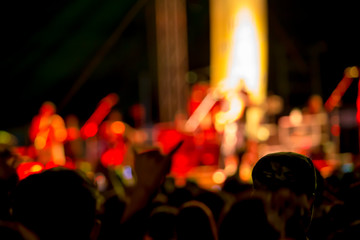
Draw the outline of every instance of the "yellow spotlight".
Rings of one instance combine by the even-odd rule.
[[[223,119],[222,114],[224,113],[218,112],[215,116],[215,121],[214,126],[216,130],[216,131],[220,133],[224,131],[224,128],[225,122],[222,122]]]
[[[35,172],[39,172],[44,168],[40,165],[35,165],[31,167],[29,171],[30,172],[34,173]]]
[[[226,179],[226,176],[223,171],[219,169],[220,170],[215,171],[213,175],[212,176],[212,180],[213,178],[214,183],[218,184],[222,184]]]
[[[228,92],[225,96],[225,100],[228,104],[227,109],[226,111],[222,111],[216,114],[215,119],[218,125],[219,124],[226,124],[234,122],[242,116],[244,111],[245,105],[243,100],[239,94],[235,92]]]
[[[226,124],[224,128],[223,138],[222,145],[222,151],[225,156],[232,154],[235,152],[237,141],[238,143],[237,133],[238,127],[236,123],[235,122],[231,122],[233,123]]]
[[[270,132],[269,132],[268,128],[264,127],[266,126],[262,126],[258,129],[257,136],[260,141],[264,141],[268,140],[269,136],[270,136]]]
[[[240,96],[238,94],[234,93],[230,93],[228,97],[230,103],[229,110],[226,114],[227,120],[229,122],[233,122],[240,118],[242,116],[244,109],[244,102]]]
[[[240,179],[244,182],[251,182],[251,178],[252,168],[251,169],[250,165],[246,164],[241,164],[239,170],[239,175]]]
[[[211,83],[213,87],[223,86],[224,91],[235,90],[240,90],[242,87],[246,87],[252,101],[257,104],[263,103],[266,95],[268,42],[267,37],[267,12],[266,0],[210,0],[211,51],[210,61],[211,67]]]
[[[237,170],[238,163],[238,159],[234,156],[230,156],[225,159],[225,165],[224,172],[226,176],[231,176],[235,174]]]
[[[289,118],[292,125],[296,126],[300,125],[303,119],[302,113],[300,109],[296,108],[294,109],[290,112]]]
[[[249,107],[246,112],[246,125],[245,127],[248,138],[254,140],[258,138],[258,130],[262,119],[264,114],[263,110],[259,107]]]

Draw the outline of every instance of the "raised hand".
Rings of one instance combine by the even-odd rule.
[[[154,190],[160,186],[161,182],[165,176],[169,171],[171,164],[171,158],[175,153],[181,146],[183,142],[181,141],[171,150],[169,154],[165,155],[161,154],[160,149],[154,149],[146,151],[141,153],[136,153],[134,150],[135,160],[135,172],[137,183],[137,187],[141,187],[149,191]]]
[[[143,208],[144,208],[151,198],[152,194],[158,189],[166,175],[169,171],[171,164],[171,159],[174,154],[181,146],[183,142],[181,141],[171,150],[169,154],[165,155],[161,154],[160,149],[154,149],[139,153],[134,152],[135,158],[134,169],[135,171],[136,183],[130,194],[129,199],[122,218],[122,222],[127,220],[137,212]]]

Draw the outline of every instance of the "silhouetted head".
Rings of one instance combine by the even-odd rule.
[[[215,222],[218,223],[221,213],[225,205],[225,201],[221,195],[216,192],[208,191],[203,191],[195,197],[195,201],[196,200],[205,204],[211,211],[214,217]]]
[[[312,217],[316,191],[317,189],[317,178],[315,169],[311,159],[303,155],[291,152],[278,152],[266,155],[259,160],[254,167],[252,172],[253,186],[255,190],[260,190],[269,191],[273,193],[277,192],[282,189],[288,189],[295,194],[301,199],[305,196],[306,201],[306,215],[304,220],[302,215],[301,224],[305,229],[307,231],[310,225]]]
[[[248,192],[244,192],[230,207],[225,209],[219,228],[219,240],[230,240],[237,239],[246,240],[261,239],[276,240],[280,238],[280,233],[272,226],[268,220],[267,205],[264,195],[259,192],[252,194]]]
[[[13,214],[14,218],[36,233],[42,239],[88,239],[95,223],[96,205],[96,193],[91,182],[81,174],[75,171],[62,168],[54,168],[38,174],[31,175],[19,183],[13,194]]]
[[[174,207],[163,205],[164,206],[159,206],[154,209],[150,215],[147,221],[147,225],[146,234],[155,240],[172,240],[176,239],[176,228],[175,230],[176,218],[178,213],[178,209]]]
[[[217,234],[215,222],[212,214],[210,209],[204,204],[200,202],[196,201],[189,201],[182,205],[179,212],[176,225],[177,237],[178,240],[196,240],[200,239],[207,240],[217,240]]]
[[[273,191],[276,191],[282,188],[287,188],[297,194],[306,194],[309,198],[315,196],[316,188],[316,172],[312,161],[307,157],[303,155],[291,152],[280,152],[276,153],[273,153],[266,155],[259,160],[254,167],[252,172],[252,176],[254,189]]]

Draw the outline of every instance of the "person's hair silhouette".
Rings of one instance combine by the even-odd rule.
[[[312,217],[315,198],[317,187],[317,177],[315,168],[310,158],[303,155],[291,152],[278,152],[266,155],[259,159],[259,160],[254,167],[252,172],[253,186],[255,190],[263,190],[275,193],[282,189],[288,189],[301,198],[305,197],[306,212],[302,219],[298,219],[305,231],[307,231],[310,225]]]
[[[185,203],[180,207],[179,212],[177,216],[176,226],[177,238],[179,240],[193,240],[197,239],[212,240],[217,240],[217,231],[216,226],[211,210],[203,203],[193,200]]]
[[[310,198],[315,196],[316,190],[316,172],[311,159],[303,155],[291,152],[276,152],[278,153],[273,153],[263,156],[256,164],[253,169],[252,173],[253,185],[255,189],[258,189],[272,191],[276,191],[282,188],[287,188],[298,194],[305,194]]]
[[[78,172],[62,168],[54,168],[38,174],[31,175],[20,182],[13,194],[13,217],[38,235],[42,239],[89,239],[95,222],[96,210],[96,191],[93,187],[92,183]]]

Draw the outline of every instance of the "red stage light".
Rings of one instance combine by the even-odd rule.
[[[336,107],[339,102],[344,94],[351,84],[353,80],[354,79],[347,77],[349,76],[344,75],[343,79],[341,80],[326,102],[325,102],[324,106],[327,111],[330,112],[332,111],[334,107]]]
[[[79,138],[79,130],[77,128],[73,127],[69,127],[67,130],[67,139],[68,141],[72,141],[78,138]]]
[[[211,153],[204,153],[201,158],[201,160],[202,164],[207,165],[214,165],[216,162],[215,155]]]
[[[101,122],[106,116],[110,111],[112,107],[116,104],[118,100],[118,96],[115,94],[110,94],[101,100],[98,106],[95,111],[91,116],[89,120],[89,122],[94,122],[98,124],[102,123]]]
[[[110,149],[104,153],[101,157],[101,162],[103,166],[107,167],[111,166],[115,166],[120,165],[123,161],[124,156],[124,152],[122,150],[118,149]]]
[[[181,133],[176,130],[172,129],[166,129],[162,130],[161,130],[158,136],[158,138],[157,140],[164,154],[168,154],[179,142],[183,140],[183,137]]]
[[[118,101],[119,98],[117,94],[113,93],[111,93],[107,95],[103,100],[108,102],[111,106],[115,105]]]
[[[88,122],[90,123],[86,123],[82,129],[82,134],[84,138],[87,138],[95,136],[98,130],[98,128],[97,124],[93,122]]]
[[[312,161],[316,169],[320,171],[322,168],[330,166],[329,165],[325,160],[321,159],[313,159]]]
[[[37,162],[24,162],[26,163],[22,163],[17,167],[16,171],[19,178],[19,180],[21,180],[29,176],[30,175],[42,172],[44,170],[44,166],[41,164]]]
[[[172,172],[181,176],[185,175],[190,169],[191,167],[189,158],[184,154],[177,153],[173,155],[172,167],[171,172]]]
[[[90,117],[85,124],[81,129],[81,133],[83,138],[87,138],[95,136],[98,130],[98,127],[100,124],[109,113],[110,112],[112,107],[116,104],[118,100],[118,96],[113,93],[106,96],[106,97],[101,100],[98,106],[94,112]]]

